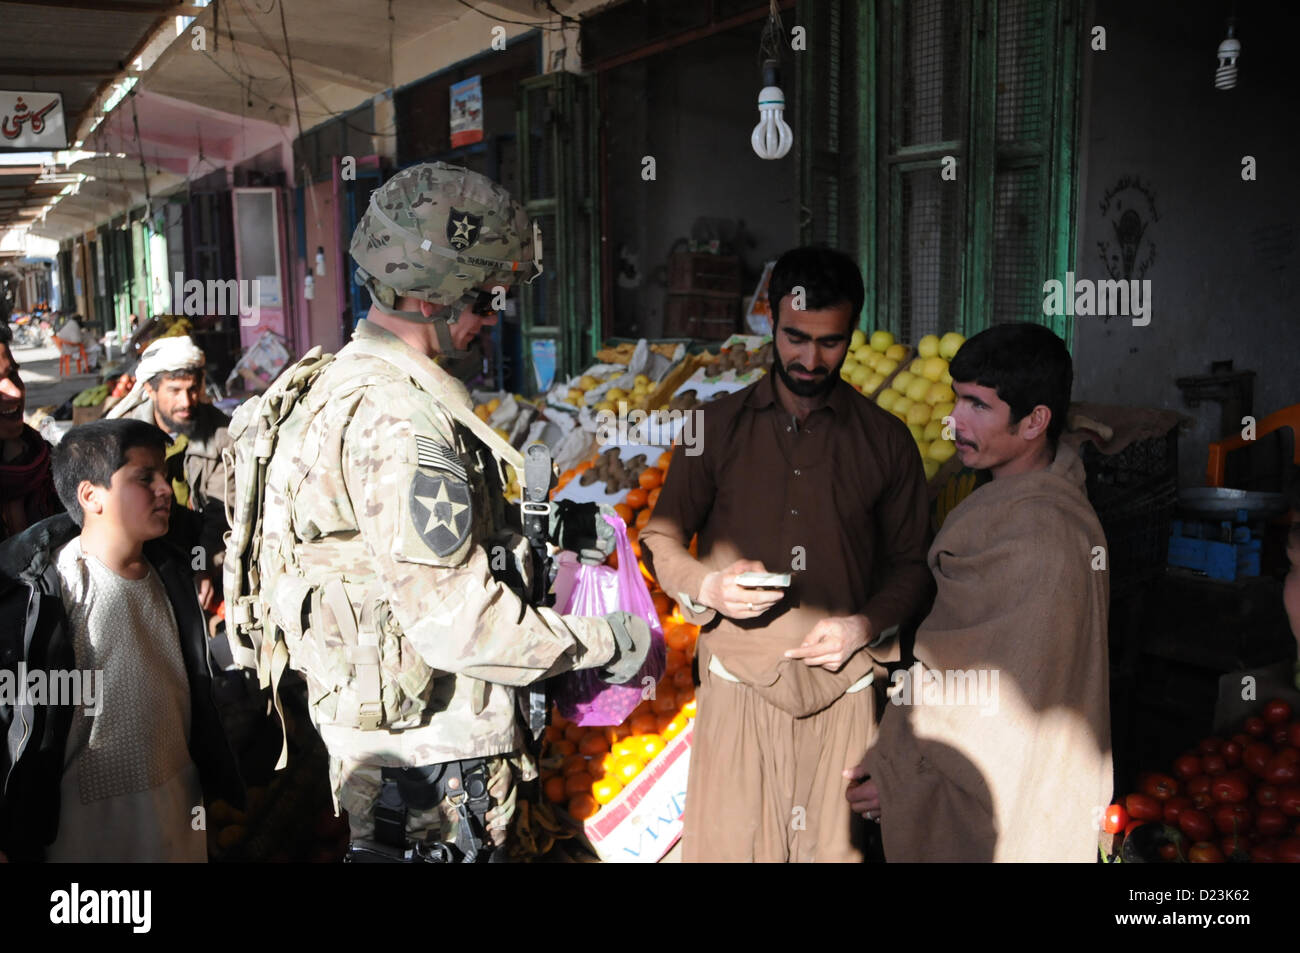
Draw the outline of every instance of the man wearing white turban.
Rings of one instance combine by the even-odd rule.
[[[203,609],[212,612],[220,601],[220,573],[224,552],[223,536],[228,528],[225,503],[234,501],[234,472],[223,465],[222,450],[234,447],[228,431],[230,418],[203,399],[205,355],[187,335],[157,339],[144,350],[135,373],[136,383],[130,393],[106,415],[110,418],[126,416],[153,423],[172,437],[173,442],[167,452],[167,462],[177,505],[194,512],[194,520],[175,520],[169,536],[190,549],[197,546],[203,550],[201,567],[195,572]]]

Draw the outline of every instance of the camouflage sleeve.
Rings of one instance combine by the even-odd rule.
[[[549,609],[530,607],[491,573],[488,553],[477,540],[472,484],[456,452],[449,422],[430,407],[373,389],[360,401],[345,432],[343,460],[344,479],[366,547],[375,559],[375,569],[396,620],[423,659],[433,668],[506,685],[524,685],[568,670],[599,667],[610,661],[616,649],[608,623],[598,618],[563,616]]]

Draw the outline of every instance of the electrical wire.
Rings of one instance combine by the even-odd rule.
[[[760,39],[759,58],[761,63],[767,60],[775,60],[779,62],[782,50],[782,43],[789,47],[789,41],[786,35],[777,0],[769,0],[769,14],[764,26]]]
[[[518,20],[501,17],[487,13],[475,7],[467,0],[456,0],[464,7],[486,18],[502,23],[527,26],[547,30],[564,30],[566,22],[571,21],[577,23],[577,19],[557,12],[551,2],[547,3],[548,8],[562,20],[561,25],[557,27],[546,25],[540,22]]]
[[[279,5],[280,19],[287,63],[297,125],[297,133],[300,138],[304,131],[299,104],[296,81],[293,66],[293,61],[287,31],[284,9],[284,0],[280,0]]]
[[[135,139],[141,170],[146,202],[146,216],[152,216],[152,200],[147,169],[144,157],[143,144],[140,134],[136,104],[136,88],[132,87],[128,94],[131,100],[132,118]]]
[[[337,120],[347,127],[363,135],[376,136],[385,136],[392,135],[396,128],[396,117],[390,129],[385,131],[367,130],[355,125],[348,121],[345,113],[337,113],[330,109],[311,87],[307,85],[305,92],[328,118],[321,123]],[[263,49],[272,54],[288,69],[288,64],[272,42],[270,37],[253,18],[244,4],[244,0],[237,0],[249,23],[253,27],[264,42]],[[236,48],[237,44],[232,30],[230,34],[232,48]],[[263,81],[270,81],[279,77],[259,78]],[[300,130],[300,134],[305,130]]]

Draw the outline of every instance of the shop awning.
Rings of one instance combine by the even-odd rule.
[[[603,6],[612,0],[557,0],[542,7],[529,0],[370,0],[362,5],[354,0],[217,0],[180,3],[157,0],[0,0],[0,21],[13,28],[0,37],[0,89],[46,88],[64,94],[71,137],[82,136],[82,148],[119,159],[96,174],[89,165],[67,161],[54,171],[69,175],[72,166],[97,178],[45,208],[69,183],[40,181],[42,169],[30,165],[9,174],[0,166],[0,230],[22,223],[34,234],[63,240],[145,200],[145,178],[151,198],[258,151],[290,142],[299,134],[359,106],[388,89],[491,47],[493,26],[504,23],[511,37],[574,10]],[[177,34],[176,16],[192,17]],[[112,110],[96,123],[107,102]]]
[[[62,97],[65,126],[70,137],[75,136],[112,82],[127,69],[159,29],[177,15],[195,12],[200,8],[173,0],[4,0],[0,5],[0,90],[58,93]],[[65,169],[59,168],[51,156],[34,153],[22,156],[20,165],[0,165],[0,230],[33,222],[42,209],[69,184]]]

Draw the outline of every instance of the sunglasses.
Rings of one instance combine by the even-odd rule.
[[[493,306],[495,295],[492,291],[481,290],[466,296],[465,300],[468,302],[473,314],[480,317],[487,317],[497,313],[498,309]]]

